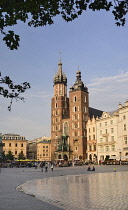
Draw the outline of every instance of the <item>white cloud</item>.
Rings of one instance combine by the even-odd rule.
[[[109,77],[97,78],[93,79],[91,84],[88,84],[89,91],[90,97],[89,95],[90,102],[90,106],[95,108],[104,110],[105,111],[110,111],[118,108],[118,103],[120,102],[124,103],[124,102],[128,97],[128,91],[127,93],[128,85],[128,72],[123,72],[119,74],[114,76]]]

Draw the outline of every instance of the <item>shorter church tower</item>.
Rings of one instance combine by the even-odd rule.
[[[74,160],[85,160],[86,156],[87,140],[86,123],[88,119],[89,107],[89,98],[88,89],[81,80],[81,72],[78,70],[76,73],[76,79],[75,83],[70,89],[69,95],[70,111],[70,142],[71,150],[73,151],[72,158]]]

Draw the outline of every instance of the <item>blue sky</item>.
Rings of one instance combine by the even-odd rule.
[[[14,27],[15,32],[20,35],[21,40],[19,49],[11,52],[6,46],[2,40],[0,44],[0,67],[2,74],[2,76],[9,75],[14,82],[21,83],[26,81],[31,83],[31,89],[22,95],[26,98],[26,102],[13,102],[11,113],[7,109],[9,104],[9,100],[0,97],[0,114],[1,118],[0,123],[0,132],[4,134],[7,133],[17,133],[24,136],[29,140],[43,136],[50,136],[51,99],[53,96],[53,77],[57,71],[59,58],[59,48],[61,51],[61,57],[63,65],[63,70],[68,78],[68,88],[74,84],[76,77],[76,72],[79,66],[82,76],[82,80],[87,86],[89,90],[89,98],[91,107],[107,111],[117,110],[119,101],[123,104],[128,97],[128,37],[128,23],[126,23],[125,27],[117,27],[113,16],[109,13],[100,11],[101,12],[86,12],[77,19],[69,23],[64,22],[60,16],[56,17],[54,25],[38,28],[29,27],[25,24],[20,23]]]

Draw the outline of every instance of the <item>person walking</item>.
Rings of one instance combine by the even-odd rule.
[[[49,171],[46,169],[48,169],[48,165],[49,164],[45,163],[45,172]]]
[[[54,167],[52,163],[51,168],[52,172]]]

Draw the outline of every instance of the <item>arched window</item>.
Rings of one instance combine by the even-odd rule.
[[[67,135],[68,135],[69,131],[69,127],[68,122],[64,122],[64,126],[63,130],[64,128],[63,133]]]
[[[74,102],[78,101],[77,100],[77,97],[75,95],[74,97]]]
[[[55,102],[55,108],[59,107],[58,106],[57,102],[56,104]]]

